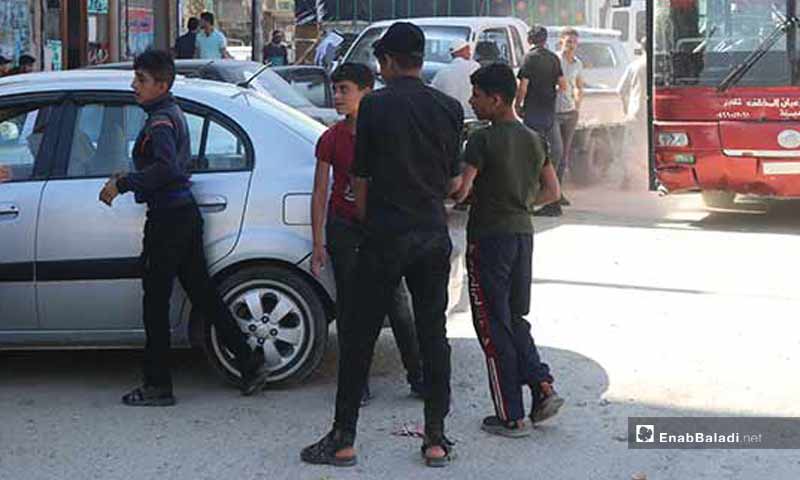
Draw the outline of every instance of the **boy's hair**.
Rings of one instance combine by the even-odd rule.
[[[201,19],[204,20],[211,25],[214,25],[214,14],[210,12],[202,12],[200,16]]]
[[[482,67],[470,76],[472,85],[480,89],[488,95],[499,95],[506,104],[510,106],[513,102],[517,91],[517,85],[516,78],[513,71],[508,65],[500,63],[495,63]]]
[[[413,55],[396,53],[384,53],[378,57],[380,61],[380,56],[391,56],[395,61],[400,68],[404,70],[413,70],[421,68],[423,66],[424,58]]]
[[[356,84],[361,90],[374,88],[375,76],[372,70],[364,64],[351,62],[347,62],[337,67],[331,75],[331,79],[334,83],[346,81],[350,81]]]
[[[560,38],[564,38],[570,36],[572,36],[576,38],[579,38],[579,34],[577,30],[571,27],[567,27],[562,30],[560,34]]]
[[[146,72],[157,81],[166,82],[170,89],[173,85],[176,73],[174,61],[170,53],[162,50],[149,49],[135,57],[133,65],[134,70],[140,70]]]
[[[187,26],[188,30],[193,31],[199,28],[199,19],[195,17],[192,17],[188,19]]]

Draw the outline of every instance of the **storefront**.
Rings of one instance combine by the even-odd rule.
[[[29,0],[1,0],[0,5],[0,41],[0,55],[16,60],[23,54],[35,54],[37,46],[33,38],[35,13]]]

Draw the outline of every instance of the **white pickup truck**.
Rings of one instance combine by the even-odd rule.
[[[613,157],[613,146],[621,136],[623,116],[622,104],[617,87],[630,60],[621,41],[619,32],[576,27],[580,36],[578,55],[585,64],[584,78],[587,84],[573,150],[570,180],[579,183],[591,183],[605,168],[609,159]],[[395,21],[409,21],[420,27],[426,35],[425,55],[422,75],[425,82],[430,83],[437,72],[451,61],[449,47],[454,40],[461,39],[470,43],[474,59],[482,64],[500,62],[508,64],[516,71],[521,67],[525,54],[533,47],[527,42],[528,25],[520,19],[511,17],[431,17],[425,18],[398,19],[373,23],[365,28],[342,58],[336,63],[353,62],[365,64],[377,72],[378,65],[371,46]],[[549,46],[555,50],[561,27],[548,27],[550,39]]]

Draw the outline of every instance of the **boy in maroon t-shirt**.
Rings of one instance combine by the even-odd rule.
[[[357,217],[355,199],[352,188],[350,170],[355,154],[355,131],[359,105],[362,98],[373,90],[375,74],[363,64],[345,63],[333,71],[334,99],[337,112],[347,118],[329,128],[319,139],[316,151],[317,163],[312,201],[313,248],[312,261],[312,273],[318,277],[329,256],[333,267],[337,291],[337,331],[342,332],[341,323],[347,320],[357,297],[353,290],[358,253],[364,234]],[[390,322],[406,371],[412,394],[418,397],[424,397],[421,360],[407,286],[401,283],[393,298],[389,311]],[[366,404],[371,396],[367,385],[362,396],[362,405]],[[333,171],[333,188],[328,201],[328,189],[331,167]]]

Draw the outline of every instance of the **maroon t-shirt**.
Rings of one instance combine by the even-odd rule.
[[[333,169],[333,188],[329,202],[328,215],[337,217],[352,222],[357,222],[355,197],[352,187],[352,177],[350,172],[355,154],[355,135],[348,127],[345,122],[339,122],[327,130],[320,138],[317,144],[316,151],[317,160],[331,165]]]

